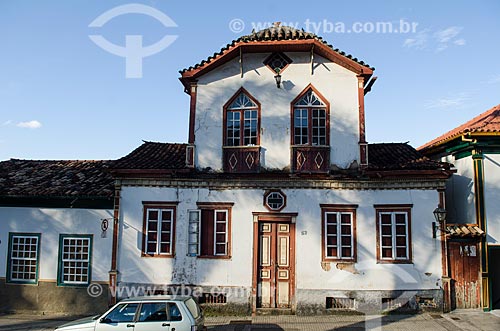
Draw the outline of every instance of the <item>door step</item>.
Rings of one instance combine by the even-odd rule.
[[[294,315],[294,314],[290,308],[257,308],[256,313],[258,315],[266,316],[269,315]]]

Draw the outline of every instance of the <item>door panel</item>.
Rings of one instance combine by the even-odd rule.
[[[481,308],[480,293],[480,261],[476,243],[452,242],[451,240],[448,244],[448,252],[450,261],[451,269],[452,286],[451,290],[452,302],[452,309],[460,309]]]
[[[261,222],[258,227],[258,240],[259,246],[258,250],[257,283],[257,308],[290,308],[291,278],[292,271],[291,266],[291,225],[287,223]]]

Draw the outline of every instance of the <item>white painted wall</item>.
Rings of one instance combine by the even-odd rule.
[[[262,167],[282,169],[290,164],[290,148],[291,102],[311,83],[330,103],[330,131],[331,163],[343,168],[347,167],[355,160],[359,161],[359,129],[358,94],[356,74],[317,55],[314,58],[314,74],[311,75],[310,53],[295,52],[286,54],[294,61],[282,73],[282,89],[277,89],[273,72],[262,63],[271,53],[255,53],[243,55],[244,77],[240,76],[239,58],[234,59],[200,77],[198,82],[195,131],[196,139],[196,165],[201,168],[210,167],[217,170],[222,169],[223,119],[223,106],[242,86],[261,103],[261,144],[263,148]]]
[[[111,265],[112,229],[111,223],[106,238],[101,238],[101,219],[112,217],[112,210],[66,209],[40,208],[24,208],[0,207],[0,277],[6,277],[9,232],[20,232],[41,233],[39,268],[39,280],[48,280],[53,281],[57,280],[59,234],[93,234],[92,271],[92,281],[109,281],[108,273]]]
[[[500,155],[496,154],[488,154],[484,156],[484,169],[485,183],[484,187],[485,199],[485,205],[487,224],[487,234],[488,232],[487,242],[494,244],[500,244]]]
[[[442,158],[442,161],[453,163],[457,171],[448,181],[446,187],[446,198],[447,220],[448,223],[463,223],[472,224],[477,223],[475,211],[474,182],[474,167],[472,157],[470,156],[456,160],[453,156],[449,156]]]
[[[347,190],[295,190],[283,190],[287,197],[287,207],[281,212],[298,212],[296,224],[296,285],[298,289],[357,289],[370,290],[413,289],[437,289],[441,275],[441,253],[439,240],[432,237],[433,210],[439,201],[437,191],[406,190],[361,191]],[[250,287],[252,279],[253,225],[252,212],[267,211],[263,205],[263,190],[249,189],[227,190],[122,187],[121,214],[122,234],[119,261],[119,281],[130,283],[176,284],[180,283],[213,286],[239,286]],[[228,260],[201,259],[187,256],[187,210],[196,208],[196,202],[235,202],[232,211],[232,258]],[[357,216],[358,260],[356,264],[359,274],[338,270],[333,263],[331,271],[324,271],[321,266],[321,203],[358,204]],[[376,264],[376,229],[374,204],[413,204],[412,215],[412,233],[413,265]],[[176,228],[176,258],[141,258],[141,235],[143,220],[142,201],[178,201]]]

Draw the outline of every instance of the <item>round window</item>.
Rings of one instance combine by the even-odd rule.
[[[273,211],[278,211],[284,208],[286,199],[284,194],[282,192],[274,191],[269,193],[268,193],[265,198],[265,206],[269,209]]]

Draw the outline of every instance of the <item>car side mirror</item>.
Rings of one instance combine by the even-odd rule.
[[[102,318],[98,321],[101,323],[110,323],[113,321],[110,319],[105,317],[103,318]]]

